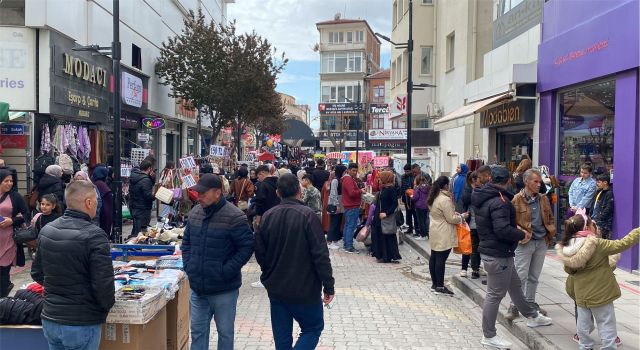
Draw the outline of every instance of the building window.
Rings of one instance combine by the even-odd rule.
[[[356,34],[356,42],[360,42],[358,43],[364,42],[364,32],[362,31],[357,31]]]
[[[398,6],[396,1],[394,1],[393,6],[393,16],[392,21],[394,29],[395,28],[397,24],[398,10]],[[399,0],[401,1],[403,0]]]
[[[386,128],[384,126],[385,114],[380,114],[376,113],[371,115],[371,129],[382,129]]]
[[[394,87],[396,84],[395,84],[397,73],[397,68],[396,61],[394,61],[392,62],[391,73],[391,83]]]
[[[403,59],[402,55],[397,58],[397,64],[396,68],[397,70],[396,81],[396,85],[400,84],[402,80],[402,76],[401,75],[403,72]]]
[[[339,52],[335,53],[335,64],[333,72],[345,72],[347,67],[347,53],[345,52]]]
[[[326,52],[322,54],[322,73],[334,73],[357,72],[362,72],[363,70],[362,62],[363,54],[362,52]]]
[[[344,32],[329,32],[329,43],[332,44],[340,44],[344,42]]]
[[[352,43],[353,41],[353,32],[349,31],[350,32],[346,32],[347,42],[348,43]]]
[[[433,48],[431,47],[422,47],[421,50],[421,69],[420,74],[427,75],[431,75],[432,73],[432,52]]]
[[[141,50],[139,47],[134,44],[132,44],[132,66],[141,70],[142,69],[142,65]]]
[[[321,129],[324,130],[336,130],[336,117],[334,116],[322,116],[321,119]]]
[[[378,85],[373,87],[373,102],[380,103],[384,103],[385,99],[385,89],[384,85]]]
[[[446,57],[447,71],[453,70],[454,68],[455,56],[454,58],[455,52],[455,32],[453,32],[447,36],[446,44],[447,46]]]
[[[392,121],[392,129],[406,129],[406,120],[399,120],[400,118],[397,119]]]
[[[329,86],[322,86],[322,92],[321,101],[324,102],[332,102],[330,101],[331,91],[331,87]]]
[[[350,72],[362,72],[362,53],[358,52],[350,52],[352,53],[348,53],[348,66],[347,71]]]
[[[402,81],[407,80],[408,76],[408,67],[410,63],[409,63],[408,59],[408,55],[406,51],[402,53],[402,59],[404,63],[402,71]]]
[[[422,0],[421,4],[422,3],[424,5],[431,5],[433,4],[433,0]]]

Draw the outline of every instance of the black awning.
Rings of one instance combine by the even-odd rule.
[[[305,123],[297,119],[286,119],[285,122],[285,131],[282,133],[281,138],[283,142],[293,146],[299,147],[302,143],[306,141],[310,141],[315,142],[316,138],[313,133],[310,127]]]

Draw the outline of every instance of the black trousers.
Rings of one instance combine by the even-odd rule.
[[[4,266],[0,267],[0,297],[5,297],[7,296],[9,292],[8,288],[11,282],[10,279],[10,275],[11,265],[7,266]]]
[[[337,214],[329,214],[329,228],[327,236],[327,241],[333,242],[337,242],[342,238],[341,225],[343,218],[344,213],[339,213]]]
[[[406,210],[405,220],[405,224],[409,227],[408,229],[409,231],[413,231],[414,227],[417,228],[417,222],[416,211],[414,207],[413,208],[413,203],[407,203],[407,201],[403,200]]]
[[[478,271],[480,266],[480,262],[481,258],[478,250],[479,244],[479,239],[478,234],[476,229],[471,229],[472,251],[472,255],[462,255],[462,270],[468,270],[469,262],[471,263],[471,267],[473,271]]]
[[[133,220],[133,226],[131,236],[137,236],[142,229],[146,229],[149,225],[151,220],[151,209],[130,209]]]
[[[426,209],[415,208],[416,216],[416,232],[422,237],[429,237],[429,226],[430,222],[429,213]]]
[[[431,254],[429,262],[429,269],[433,285],[437,288],[438,287],[444,287],[445,265],[449,255],[452,249],[450,249],[443,251],[431,251]]]

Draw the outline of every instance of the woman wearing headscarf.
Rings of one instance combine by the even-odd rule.
[[[12,191],[13,185],[13,181],[12,172],[5,170],[0,170],[0,214],[1,218],[0,223],[0,298],[6,297],[13,286],[10,280],[10,271],[12,266],[25,266],[25,260],[24,250],[22,244],[16,244],[13,238],[14,229],[19,227],[25,222],[30,222],[30,217],[29,210],[21,195],[16,191]]]
[[[372,256],[376,258],[378,263],[399,263],[398,261],[401,257],[399,251],[396,234],[385,234],[382,230],[382,219],[393,216],[398,206],[398,196],[395,187],[395,175],[390,171],[383,171],[378,174],[381,189],[377,196],[375,204],[376,206],[371,227],[371,231],[372,247],[371,245]]]
[[[94,169],[92,176],[93,182],[101,196],[102,200],[102,206],[99,213],[99,226],[110,236],[113,223],[112,213],[113,207],[113,194],[111,188],[107,185],[107,181],[109,173],[108,169],[101,165],[97,165]]]
[[[460,163],[456,170],[456,174],[452,180],[452,190],[454,198],[455,208],[457,212],[464,212],[463,207],[463,203],[462,199],[464,191],[466,184],[466,179],[468,171],[468,167],[465,163]]]
[[[54,164],[49,166],[45,170],[45,174],[41,177],[39,182],[37,186],[39,192],[38,202],[41,201],[43,196],[47,194],[54,194],[56,197],[60,205],[57,207],[59,208],[58,213],[64,212],[64,185],[62,181],[63,172],[62,168],[58,165]]]

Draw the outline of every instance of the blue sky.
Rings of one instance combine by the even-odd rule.
[[[391,0],[239,0],[228,6],[228,18],[236,21],[239,32],[249,32],[255,30],[258,34],[272,42],[279,52],[284,51],[289,60],[287,67],[278,80],[277,90],[296,97],[296,103],[310,105],[312,117],[318,115],[317,107],[319,100],[319,55],[311,49],[319,39],[315,23],[332,19],[337,12],[341,13],[343,18],[367,20],[374,31],[385,33],[390,36],[391,26]],[[381,49],[381,62],[383,68],[389,68],[390,46],[384,43]],[[310,125],[315,128],[319,127],[317,120]]]

